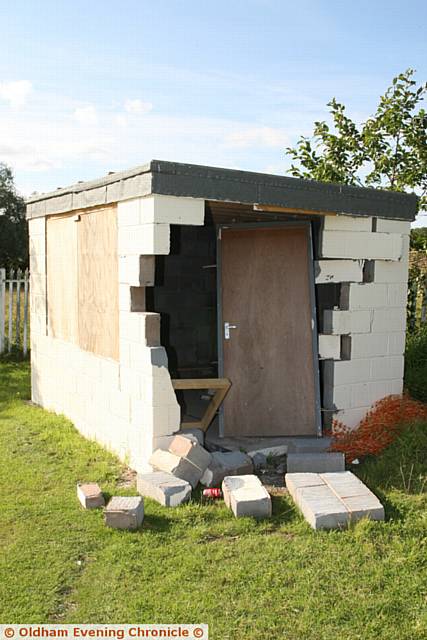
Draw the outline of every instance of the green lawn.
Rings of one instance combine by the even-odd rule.
[[[76,499],[76,481],[97,480],[108,494],[127,492],[119,484],[124,469],[117,460],[98,446],[83,439],[67,420],[25,403],[29,395],[28,364],[0,363],[0,623],[80,622],[99,623],[208,622],[212,639],[267,640],[378,639],[415,640],[427,637],[427,485],[427,425],[419,425],[379,461],[360,468],[359,473],[386,503],[387,523],[363,522],[346,532],[312,532],[287,497],[274,498],[274,517],[269,521],[236,520],[219,502],[206,507],[197,496],[191,504],[169,511],[146,499],[146,515],[143,528],[134,533],[109,530],[104,526],[102,511],[84,512]]]

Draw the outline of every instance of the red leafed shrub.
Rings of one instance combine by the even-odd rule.
[[[390,445],[408,424],[421,420],[427,420],[427,405],[413,399],[406,395],[391,395],[377,401],[355,429],[351,430],[345,425],[338,421],[333,421],[332,434],[333,440],[329,450],[344,453],[348,463],[368,455],[376,456]]]

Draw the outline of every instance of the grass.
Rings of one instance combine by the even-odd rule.
[[[168,510],[147,499],[144,528],[134,533],[106,529],[101,511],[83,512],[76,499],[75,486],[78,480],[97,480],[107,493],[130,494],[119,483],[124,469],[114,456],[80,436],[66,419],[25,403],[29,395],[28,364],[0,363],[0,623],[99,623],[208,622],[211,638],[221,640],[326,640],[385,639],[414,640],[427,637],[427,553],[427,424],[417,425],[379,458],[358,467],[359,474],[386,504],[387,523],[361,522],[346,532],[312,532],[286,496],[274,498],[274,518],[263,522],[233,518],[220,502],[208,505],[202,503],[199,493],[189,505]]]

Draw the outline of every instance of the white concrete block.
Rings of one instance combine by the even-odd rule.
[[[185,458],[181,457],[170,452],[157,449],[151,456],[149,459],[149,464],[156,470],[169,473],[188,482],[194,488],[196,487],[203,473],[203,471]]]
[[[407,282],[403,283],[387,284],[387,307],[399,307],[406,306],[407,302]]]
[[[144,503],[142,497],[113,497],[108,504],[104,512],[106,525],[113,528],[134,530],[139,528],[143,522],[144,514]]]
[[[344,215],[326,215],[324,218],[324,229],[330,231],[368,232],[372,232],[372,218],[367,217]]]
[[[161,472],[155,472],[137,475],[137,490],[142,496],[151,498],[160,504],[167,507],[175,507],[189,500],[191,496],[191,485],[186,481],[176,477],[172,474],[160,471]]]
[[[77,496],[80,502],[85,509],[92,509],[102,507],[105,505],[104,497],[98,484],[96,483],[77,483]]]
[[[388,355],[401,355],[404,353],[405,349],[406,335],[404,331],[402,332],[390,333],[388,334],[388,338],[389,342],[388,347]]]
[[[324,230],[322,234],[321,247],[321,253],[323,258],[373,259],[392,260],[399,260],[402,255],[403,246],[402,243],[402,236],[399,234],[387,234],[362,232],[332,231]]]
[[[119,201],[117,204],[117,219],[119,228],[127,226],[136,226],[141,224],[140,205],[140,199],[131,199],[133,200]]]
[[[155,256],[145,256],[136,254],[128,255],[119,255],[119,283],[134,286],[153,286],[155,277]]]
[[[408,261],[389,261],[375,260],[373,267],[373,281],[376,283],[407,283],[408,279]]]
[[[343,453],[337,452],[319,452],[315,453],[288,453],[287,458],[287,473],[304,473],[311,472],[320,473],[334,471],[345,471],[345,458]]]
[[[295,474],[286,474],[286,485],[292,497],[302,513],[304,517],[313,529],[329,529],[342,528],[347,527],[350,519],[348,510],[343,503],[332,491],[325,483],[312,486],[298,487],[295,490],[290,482],[290,476]]]
[[[389,354],[389,341],[388,334],[377,333],[371,334],[353,334],[351,337],[351,360],[361,358],[367,358],[377,356],[384,356]]]
[[[46,218],[42,217],[40,218],[36,218],[28,220],[28,226],[29,236],[33,237],[38,236],[44,236],[46,228],[45,225]]]
[[[345,424],[348,428],[353,429],[357,427],[362,419],[366,416],[371,407],[369,404],[368,406],[356,408],[350,408],[337,411],[334,414],[334,419]]]
[[[256,476],[252,474],[246,474],[248,475],[230,476],[226,476],[222,483],[222,489],[224,500],[226,506],[230,507],[230,496],[232,491],[245,487],[248,488],[253,487],[257,487],[262,486],[260,479]]]
[[[371,363],[370,380],[394,380],[403,378],[404,364],[404,357],[403,356],[389,356],[374,358],[371,359]]]
[[[340,335],[354,333],[367,333],[371,331],[371,318],[372,314],[371,310],[357,310],[353,311],[337,310],[324,310],[324,324],[323,329],[326,334],[336,334]]]
[[[315,262],[315,284],[350,282],[363,282],[363,260],[320,260]]]
[[[411,222],[407,221],[394,220],[378,218],[376,220],[376,231],[384,233],[392,233],[405,235],[409,235],[411,227]]]
[[[323,396],[323,408],[328,409],[345,409],[351,407],[351,390],[352,386],[348,384],[336,384],[335,386],[327,388],[325,385]]]
[[[129,254],[152,255],[165,255],[169,253],[170,241],[170,230],[168,224],[143,224],[136,226],[127,226],[119,228],[118,235],[118,251],[120,255]]]
[[[205,213],[205,202],[201,199],[154,194],[140,199],[141,207],[141,220],[142,224],[155,223],[177,224],[184,225],[203,225]]]
[[[210,453],[200,445],[197,441],[192,440],[181,435],[176,435],[170,443],[168,448],[170,452],[189,461],[201,470],[201,476],[202,475],[211,462],[212,458]]]
[[[232,451],[230,452],[213,452],[211,461],[200,480],[202,484],[208,487],[216,487],[220,485],[226,476],[231,476],[252,474],[253,470],[253,466],[251,458],[241,451]]]
[[[329,361],[324,363],[324,382],[325,386],[333,387],[339,385],[346,385],[360,382],[364,382],[370,379],[371,367],[371,360],[367,358],[345,361]]]
[[[373,382],[369,382],[353,385],[350,387],[350,403],[347,408],[356,408],[360,407],[371,406],[379,400],[393,393],[391,383],[390,381],[383,381]]]
[[[230,497],[230,507],[235,517],[252,517],[258,519],[269,518],[272,514],[272,507],[270,495],[263,485],[258,487],[242,487],[231,492]]]
[[[131,417],[130,408],[130,397],[128,394],[118,391],[111,390],[105,394],[105,399],[108,403],[109,409],[112,414],[129,422]]]
[[[398,332],[405,331],[406,327],[406,321],[407,313],[406,306],[400,307],[389,307],[381,309],[374,309],[372,312],[372,333],[391,331],[389,332]]]
[[[318,339],[318,348],[319,358],[324,359],[330,359],[339,360],[341,356],[341,339],[339,335],[329,335],[319,334]]]
[[[388,306],[388,285],[384,284],[374,284],[369,283],[365,284],[346,284],[341,287],[341,297],[340,306],[351,311],[353,310],[379,308]]]

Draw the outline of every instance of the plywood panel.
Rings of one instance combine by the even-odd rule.
[[[79,316],[78,323],[79,343],[81,348],[101,356],[119,359],[118,265],[117,242],[117,210],[116,206],[94,210],[87,214],[82,214],[78,223],[78,276],[79,280],[78,295]]]
[[[224,402],[224,435],[232,436],[316,435],[316,392],[313,344],[312,313],[310,295],[309,252],[309,235],[306,227],[291,228],[223,229],[221,242],[222,310],[223,320],[237,326],[230,330],[230,339],[223,342],[224,376],[231,380],[232,386]]]
[[[77,224],[72,215],[47,218],[47,295],[48,317],[48,333],[53,337],[74,343],[78,343],[78,322],[77,269]]]

